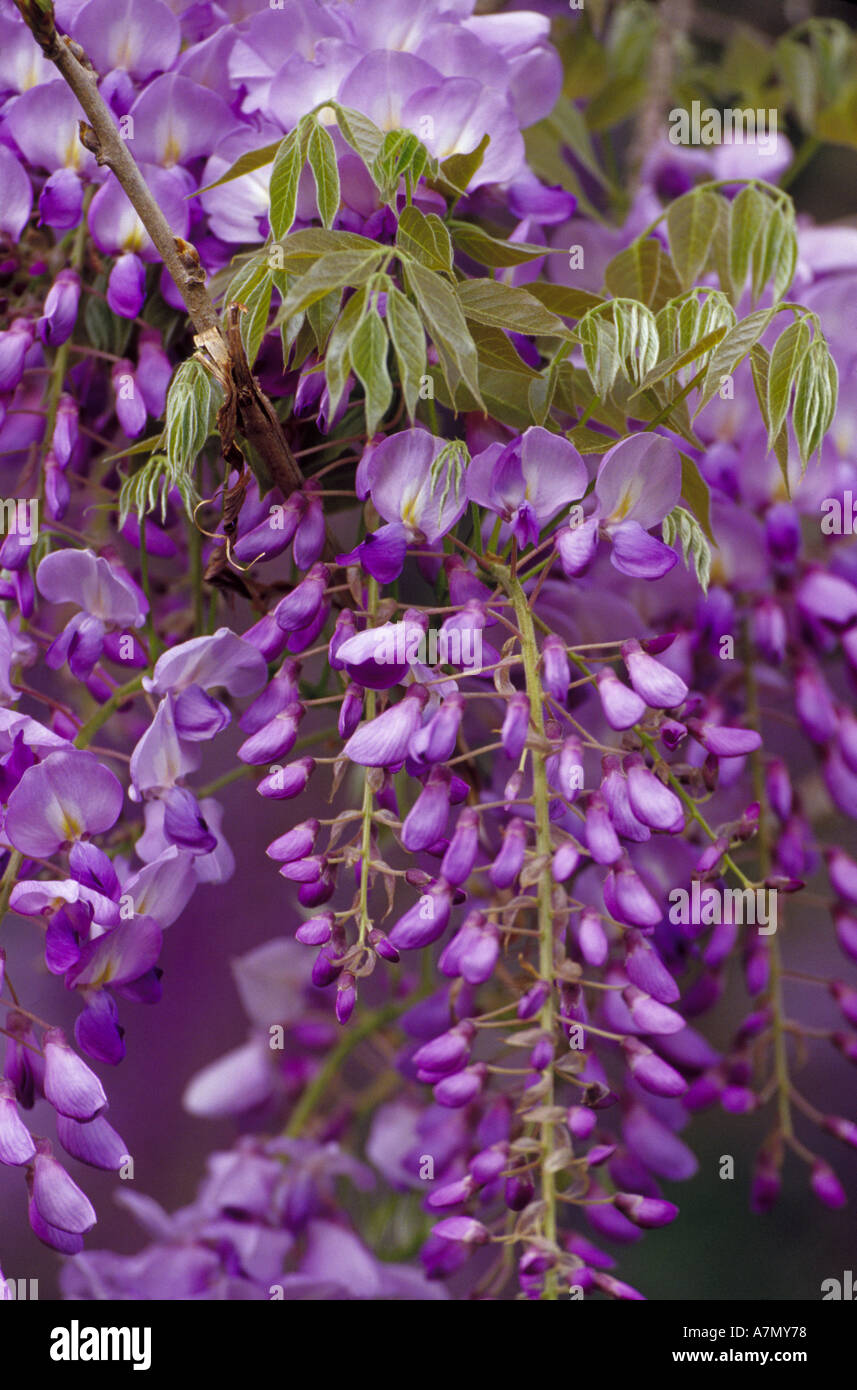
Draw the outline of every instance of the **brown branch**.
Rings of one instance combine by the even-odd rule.
[[[52,0],[15,0],[20,13],[48,59],[53,62],[79,102],[90,123],[80,122],[80,139],[99,164],[111,169],[143,224],[178,289],[196,331],[195,342],[200,357],[219,382],[233,411],[234,423],[263,460],[271,480],[286,496],[303,485],[304,477],[292,453],[275,410],[253,376],[238,332],[225,334],[205,282],[205,273],[195,248],[174,233],[117,129],[112,114],[98,91],[96,73],[80,45],[56,31]]]

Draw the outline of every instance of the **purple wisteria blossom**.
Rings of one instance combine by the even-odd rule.
[[[677,448],[659,435],[636,434],[628,437],[605,454],[599,466],[594,488],[595,508],[585,519],[560,531],[557,538],[557,548],[564,571],[571,578],[583,573],[594,558],[599,536],[604,536],[612,543],[611,562],[622,574],[647,579],[661,578],[677,564],[678,554],[648,532],[677,505],[681,490],[681,466]]]
[[[0,1300],[19,1298],[31,1267],[47,1301],[543,1301],[705,1297],[746,1298],[750,1275],[769,1297],[817,1299],[817,1250],[839,1269],[838,1220],[853,1185],[857,930],[857,453],[857,232],[847,224],[857,38],[846,16],[772,19],[749,33],[705,8],[456,0],[0,0],[0,1202]],[[779,1220],[787,1193],[795,1258],[771,1263],[743,1211]],[[700,1148],[705,1123],[722,1137],[721,1173]],[[674,1251],[701,1248],[708,1282]]]

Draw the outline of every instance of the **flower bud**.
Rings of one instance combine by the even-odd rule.
[[[441,875],[455,887],[461,886],[469,877],[475,864],[479,845],[479,813],[476,807],[465,807],[459,814],[456,825],[441,864]]]
[[[440,765],[432,769],[424,787],[404,821],[401,833],[402,844],[409,851],[415,853],[427,849],[438,841],[444,833],[449,813],[450,772]]]
[[[644,1229],[657,1228],[670,1223],[678,1216],[679,1208],[667,1200],[641,1196],[635,1193],[618,1192],[613,1196],[613,1205],[636,1225]]]
[[[610,668],[603,668],[597,675],[597,687],[605,717],[611,728],[617,731],[628,729],[641,720],[646,713],[646,703],[637,693],[624,685]]]
[[[688,693],[688,688],[680,677],[643,650],[639,642],[633,639],[622,645],[621,652],[634,690],[650,707],[670,709],[682,704]]]
[[[108,281],[107,292],[107,301],[110,308],[117,316],[132,319],[139,315],[145,301],[146,286],[144,265],[138,256],[132,253],[127,253],[120,256],[112,267]]]
[[[495,859],[489,868],[488,875],[495,888],[503,890],[510,887],[516,879],[523,865],[526,852],[527,834],[525,821],[515,816],[505,828],[502,845]]]
[[[844,1190],[832,1167],[821,1159],[817,1159],[813,1165],[810,1180],[812,1190],[822,1203],[833,1210],[839,1209],[847,1204],[847,1198]]]
[[[529,700],[525,694],[518,693],[511,696],[508,702],[501,732],[501,739],[505,753],[513,761],[517,762],[523,751],[529,728],[530,709]]]
[[[564,644],[560,638],[553,634],[546,638],[542,648],[542,681],[544,689],[564,708],[567,700],[570,678],[570,670]]]
[[[68,1045],[60,1029],[48,1029],[44,1038],[45,1071],[44,1088],[45,1097],[58,1113],[80,1121],[92,1120],[107,1105],[107,1098],[101,1083],[95,1074]]]

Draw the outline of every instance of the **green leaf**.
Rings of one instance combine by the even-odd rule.
[[[546,335],[558,337],[570,337],[570,332],[558,316],[549,311],[537,298],[526,290],[489,279],[474,279],[461,282],[457,285],[458,298],[465,316],[478,322],[529,335]]]
[[[235,302],[245,302],[246,297],[262,280],[268,272],[264,256],[260,254],[242,263],[229,281],[224,296],[224,304],[228,305]]]
[[[672,327],[672,341],[677,352],[682,354],[693,348],[710,333],[718,329],[731,330],[736,322],[736,316],[727,297],[722,291],[708,288],[695,288],[666,307],[657,321],[664,324],[668,343]]]
[[[777,247],[776,266],[773,283],[773,297],[775,302],[780,301],[793,280],[798,258],[798,246],[793,212],[787,223],[784,238],[784,247]]]
[[[770,358],[766,349],[757,342],[752,348],[750,354],[750,362],[756,396],[765,426],[769,430],[768,397],[768,375]],[[789,472],[789,440],[787,427],[784,421],[773,443],[772,447],[779,464],[787,497],[791,495]]]
[[[567,432],[567,438],[577,449],[581,454],[596,453],[603,453],[619,441],[612,437],[600,433],[584,425],[585,426],[576,426]]]
[[[261,255],[243,263],[229,283],[224,298],[225,305],[241,304],[245,311],[241,318],[240,325],[241,335],[249,365],[253,365],[266,330],[275,273],[268,269],[265,261]]]
[[[120,450],[102,457],[101,462],[105,464],[115,462],[126,457],[144,454],[150,454],[161,447],[164,442],[164,437],[163,432],[135,441],[134,445],[129,445]]]
[[[774,213],[774,207],[770,200],[752,185],[747,185],[737,195],[730,205],[729,222],[729,242],[728,247],[730,280],[735,291],[738,296],[747,278],[756,245],[763,233],[769,219]]]
[[[614,300],[613,305],[613,316],[618,335],[617,346],[621,363],[628,380],[638,385],[657,360],[659,352],[659,338],[655,318],[649,309],[633,300]]]
[[[550,369],[546,369],[543,373],[536,375],[530,382],[528,394],[528,404],[533,421],[538,425],[544,427],[548,419],[554,395],[556,382],[555,375],[551,374]]]
[[[386,133],[372,167],[372,175],[384,200],[392,205],[403,177],[407,176],[410,186],[414,187],[423,173],[436,174],[438,166],[437,162],[418,138],[409,130],[393,130]]]
[[[283,268],[299,272],[307,267],[302,262],[315,261],[322,255],[335,251],[366,251],[383,249],[381,243],[352,232],[311,227],[291,233],[275,246],[283,261]]]
[[[316,340],[314,331],[305,314],[295,315],[289,322],[283,324],[281,330],[288,328],[291,335],[291,346],[287,353],[284,350],[284,366],[287,362],[289,370],[297,370],[304,366],[308,359],[316,350]]]
[[[330,401],[330,416],[334,415],[339,405],[350,369],[350,346],[351,340],[365,313],[368,299],[368,291],[364,286],[349,298],[331,333],[325,357],[325,371]]]
[[[650,307],[654,302],[661,264],[659,243],[653,238],[635,240],[608,263],[604,275],[604,283],[611,294],[615,297],[638,300]]]
[[[680,451],[682,470],[681,495],[689,504],[692,512],[699,523],[705,535],[712,544],[716,544],[710,521],[710,491],[695,462],[691,457]]]
[[[441,360],[453,400],[455,396],[455,383],[450,377],[449,364],[453,365],[480,408],[484,409],[479,387],[478,356],[458,299],[447,281],[434,272],[416,262],[412,262],[404,269],[408,284],[416,300],[422,317],[439,352],[446,355],[448,362]]]
[[[379,246],[369,252],[353,251],[330,252],[321,257],[291,285],[275,319],[275,323],[281,323],[320,299],[334,289],[348,287],[356,288],[365,283],[377,268],[384,249]]]
[[[138,471],[123,481],[119,494],[119,529],[121,530],[131,512],[135,513],[141,523],[144,516],[153,511],[160,500],[161,521],[165,523],[168,495],[174,482],[167,458],[162,454],[154,454]]]
[[[662,526],[662,533],[665,544],[672,545],[678,538],[681,544],[684,562],[687,567],[689,559],[693,558],[695,571],[703,592],[707,593],[711,569],[711,550],[707,539],[700,524],[694,516],[684,508],[677,506],[664,519]]]
[[[536,281],[527,286],[528,292],[553,312],[561,316],[577,320],[582,318],[591,309],[606,302],[603,298],[590,292],[544,281]]]
[[[334,103],[329,103],[336,114],[338,126],[344,139],[361,158],[369,171],[371,172],[383,144],[384,134],[371,120],[360,111]]]
[[[393,392],[387,366],[388,337],[378,311],[373,308],[361,321],[352,337],[349,350],[352,367],[365,392],[366,431],[368,436],[374,435],[381,420],[389,408]]]
[[[440,218],[435,214],[425,215],[412,204],[402,209],[396,235],[396,243],[398,248],[432,270],[452,271],[452,249],[449,233]]]
[[[486,408],[492,418],[521,432],[533,423],[528,398],[528,379],[516,372],[498,370],[484,365],[480,371],[480,391]],[[457,386],[455,402],[450,396],[445,378],[437,368],[429,367],[438,401],[449,408],[464,411],[475,411],[481,408],[464,383]]]
[[[549,184],[556,185],[574,194],[578,203],[577,211],[604,225],[606,221],[604,214],[587,197],[577,173],[565,159],[555,133],[546,120],[528,128],[524,133],[525,147],[527,162],[532,171]]]
[[[657,284],[649,307],[653,309],[656,313],[666,305],[672,299],[681,294],[682,290],[673,262],[668,252],[658,243],[659,264]]]
[[[545,370],[538,374],[533,374],[529,390],[529,402],[532,417],[535,422],[543,427],[547,425],[562,373],[568,366],[567,358],[571,349],[571,343],[564,343],[559,346]],[[484,329],[482,331],[497,331]]]
[[[105,300],[93,295],[87,295],[84,310],[84,323],[89,343],[99,351],[111,351],[113,346],[113,314]],[[107,282],[105,276],[98,276],[94,288],[102,293],[106,292]]]
[[[315,301],[306,311],[307,321],[311,327],[319,354],[323,353],[329,336],[334,324],[337,320],[341,304],[342,294],[341,289],[334,289],[320,299]]]
[[[270,210],[269,219],[273,236],[278,240],[290,230],[295,216],[299,180],[304,161],[304,146],[299,126],[281,142],[274,160],[269,189]]]
[[[835,413],[838,379],[837,370],[824,340],[820,337],[816,337],[804,357],[797,374],[792,421],[802,463],[805,468],[812,454],[819,450]]]
[[[288,363],[292,347],[305,321],[305,313],[301,312],[280,323],[277,315],[273,323],[280,327],[283,355],[284,369]],[[286,297],[290,285],[294,277],[284,270],[274,269],[272,273],[273,282],[281,301]]]
[[[248,364],[252,367],[256,359],[267,328],[273,285],[273,277],[270,271],[265,271],[264,275],[244,300],[245,312],[241,319],[240,329]]]
[[[483,229],[474,224],[452,221],[450,227],[455,245],[467,256],[481,265],[493,268],[506,268],[526,263],[546,255],[550,248],[527,243],[506,241],[492,236]]]
[[[524,362],[505,332],[497,327],[473,322],[469,327],[479,355],[480,367],[487,366],[500,371],[512,371],[530,377],[538,376],[534,369]]]
[[[594,396],[591,378],[585,369],[575,367],[566,359],[558,363],[555,403],[564,413],[580,418],[585,415],[586,419],[619,435],[626,433],[626,413],[616,402],[612,393],[605,397]]]
[[[438,177],[434,182],[447,188],[453,196],[459,196],[467,190],[471,180],[482,165],[491,137],[486,133],[474,150],[468,153],[450,155],[440,163]]]
[[[460,500],[465,472],[470,460],[470,454],[466,444],[460,440],[455,439],[448,442],[432,462],[429,477],[429,496],[439,493],[439,505],[441,512],[451,491],[457,504]]]
[[[586,107],[585,114],[586,124],[590,131],[601,131],[618,124],[630,116],[644,101],[649,88],[646,78],[642,76],[629,79],[625,75],[618,74],[611,78]]]
[[[788,95],[803,129],[809,131],[813,126],[818,94],[818,76],[811,52],[806,45],[787,35],[779,41],[774,50],[775,60],[788,91]]]
[[[409,418],[414,422],[421,381],[426,374],[427,357],[424,327],[419,314],[404,294],[395,287],[387,291],[387,324],[396,355],[400,380]]]
[[[321,220],[325,228],[330,229],[340,207],[340,184],[335,147],[331,135],[320,123],[316,122],[310,132],[307,148],[307,157],[315,184],[317,206]]]
[[[670,430],[676,433],[690,445],[701,450],[705,447],[692,431],[687,401],[679,392],[669,390],[666,382],[657,383],[642,395],[635,394],[633,398],[625,399],[627,392],[627,385],[621,377],[613,388],[612,399],[622,407],[626,418],[631,415],[652,422],[656,419],[667,424]],[[628,402],[633,399],[633,406]]]
[[[643,391],[672,375],[704,356],[721,342],[728,330],[726,326],[722,326],[709,333],[685,350],[674,354],[658,363],[645,376],[638,390]]]
[[[215,181],[188,196],[197,196],[221,185],[230,182],[267,165],[273,162],[283,140],[277,140],[259,148],[241,155],[229,168],[226,172]]]
[[[771,350],[768,371],[767,387],[768,449],[772,448],[787,415],[793,387],[801,364],[809,348],[811,337],[809,325],[805,319],[798,319],[791,323],[778,337]]]
[[[608,395],[619,371],[621,363],[618,341],[618,332],[615,324],[599,314],[591,313],[579,321],[577,328],[585,365],[597,396],[602,399]]]
[[[764,287],[779,268],[784,255],[787,259],[789,253],[787,243],[789,228],[786,220],[779,209],[775,209],[769,217],[753,248],[751,286],[754,301],[759,299]]]
[[[667,216],[671,256],[679,280],[684,288],[689,288],[694,284],[706,262],[718,215],[718,199],[714,194],[706,191],[692,191],[682,196],[670,205]]]
[[[611,185],[609,178],[601,167],[597,159],[583,112],[565,96],[561,95],[547,120],[547,124],[559,138],[559,143],[572,151],[583,166],[603,187],[609,189]]]
[[[175,476],[183,472],[189,472],[206,442],[210,431],[213,402],[212,378],[196,359],[190,359],[177,366],[167,394],[165,423],[166,453],[170,468]]]
[[[857,81],[845,89],[836,101],[824,106],[817,114],[815,125],[815,134],[824,140],[851,148],[857,147]]]
[[[761,336],[776,313],[774,307],[756,311],[743,320],[739,321],[714,350],[711,356],[701,388],[700,398],[694,413],[694,419],[721,388],[721,377],[731,375]]]

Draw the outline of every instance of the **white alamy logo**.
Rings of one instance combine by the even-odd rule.
[[[821,506],[823,517],[820,526],[822,534],[853,535],[857,529],[857,502],[851,489],[844,491],[842,499],[831,497],[823,499]]]
[[[857,1283],[851,1270],[844,1270],[841,1280],[837,1278],[829,1278],[821,1282],[821,1288],[823,1296],[822,1301],[857,1301]]]
[[[37,1278],[13,1278],[4,1280],[0,1279],[0,1301],[37,1301],[39,1297],[39,1282]]]
[[[482,666],[482,630],[474,625],[449,629],[430,629],[426,632],[402,623],[378,632],[373,658],[380,665],[408,665],[419,664],[427,666],[446,665],[479,670]]]
[[[777,109],[727,108],[723,111],[710,107],[702,108],[700,101],[692,101],[690,111],[685,108],[675,108],[669,112],[669,141],[676,145],[717,145],[746,144],[753,145],[763,155],[774,154],[777,146]]]
[[[684,889],[672,889],[669,895],[670,904],[669,921],[675,925],[718,925],[722,923],[742,925],[757,925],[760,935],[771,935],[777,930],[777,894],[775,889],[758,888],[732,889],[721,890],[711,886],[703,887],[699,881],[694,880],[691,893]]]
[[[151,1328],[107,1327],[81,1326],[78,1320],[72,1320],[69,1327],[55,1327],[51,1333],[50,1358],[55,1361],[131,1361],[135,1370],[148,1370],[151,1366]]]
[[[14,498],[4,499],[0,498],[0,535],[19,535],[28,540],[34,539],[38,532],[39,498]]]

